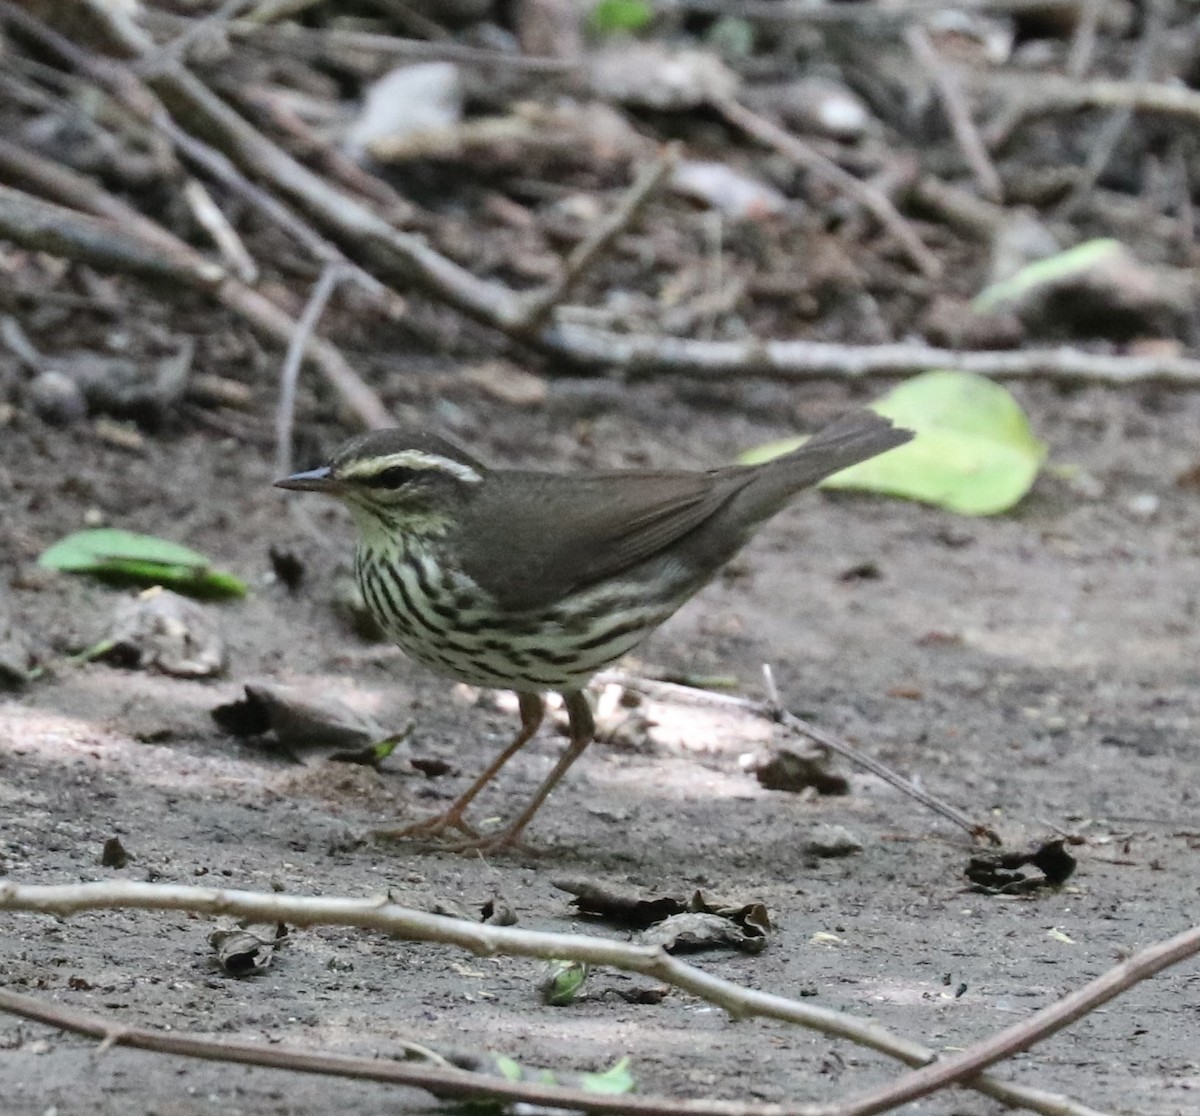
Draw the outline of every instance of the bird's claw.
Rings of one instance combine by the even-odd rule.
[[[457,853],[466,853],[473,852],[482,855],[506,852],[517,852],[525,854],[533,854],[537,851],[521,839],[521,831],[509,828],[497,834],[473,836],[446,846],[446,851]]]
[[[469,840],[481,839],[479,833],[465,819],[459,811],[452,808],[443,813],[400,827],[376,830],[375,835],[378,839],[390,840],[440,838],[450,829],[457,829]]]

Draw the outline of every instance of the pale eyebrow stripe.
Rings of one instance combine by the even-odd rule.
[[[483,478],[476,470],[462,463],[440,455],[413,450],[407,450],[385,456],[365,459],[351,464],[340,471],[340,477],[346,479],[361,479],[376,475],[389,468],[398,467],[416,470],[436,470],[446,472],[467,483],[479,483]]]

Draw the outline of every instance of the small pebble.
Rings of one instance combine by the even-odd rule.
[[[38,374],[29,384],[27,389],[29,402],[34,412],[45,421],[57,425],[70,425],[85,418],[87,414],[87,404],[84,396],[78,385],[64,373],[51,370]]]
[[[823,858],[838,858],[853,855],[862,851],[863,843],[844,826],[824,824],[816,827],[802,845],[802,850],[807,854]]]
[[[1129,498],[1126,504],[1128,511],[1135,517],[1148,520],[1154,517],[1159,510],[1161,499],[1153,493],[1141,493]]]

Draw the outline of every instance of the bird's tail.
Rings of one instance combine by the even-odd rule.
[[[847,416],[820,430],[797,449],[755,468],[756,474],[740,496],[740,500],[749,500],[758,512],[751,517],[758,520],[772,515],[787,503],[794,494],[841,470],[910,441],[914,436],[911,431],[894,426],[891,421],[870,411],[863,410]]]

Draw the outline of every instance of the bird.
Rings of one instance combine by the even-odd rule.
[[[444,812],[383,833],[392,837],[444,838],[453,829],[464,835],[453,848],[497,851],[520,845],[527,825],[596,733],[585,689],[590,677],[634,648],[713,578],[766,521],[782,510],[797,493],[838,471],[901,445],[914,435],[866,409],[824,427],[795,450],[763,463],[698,470],[630,470],[573,473],[489,467],[445,438],[423,429],[384,428],[347,442],[326,464],[276,480],[276,487],[335,496],[345,504],[357,529],[354,574],[368,610],[388,637],[412,658],[437,672],[474,686],[516,691],[521,727],[511,742]],[[502,831],[482,836],[465,817],[471,803],[502,768],[537,733],[550,691],[561,694],[569,720],[569,744],[525,808]]]

